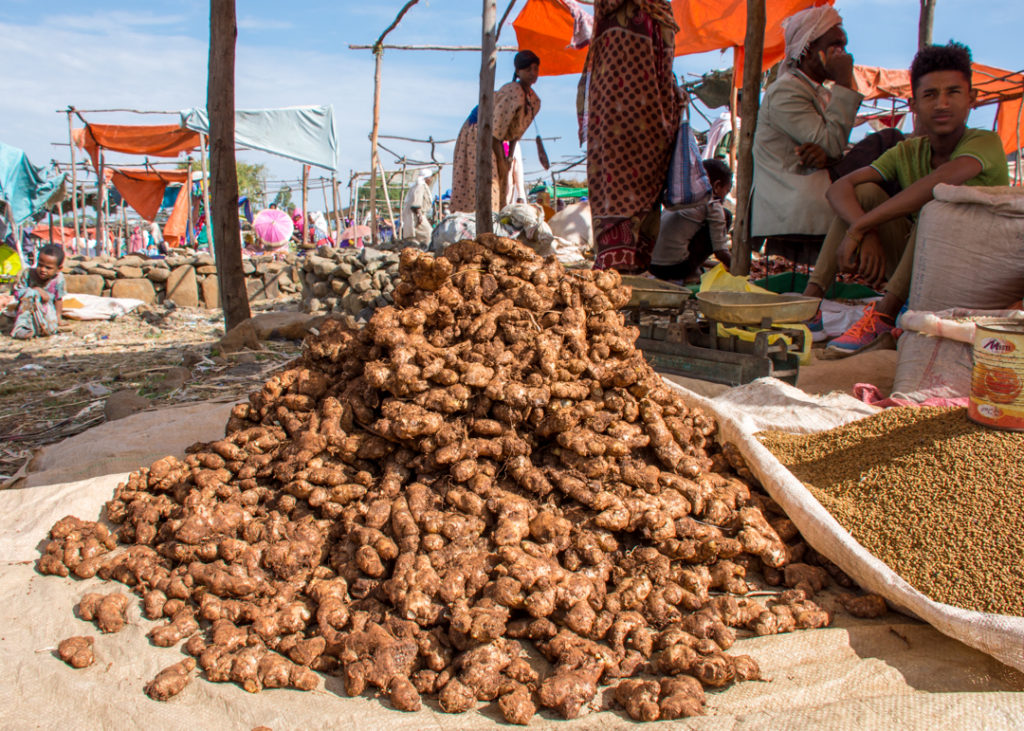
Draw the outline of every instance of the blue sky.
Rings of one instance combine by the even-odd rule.
[[[136,0],[104,0],[90,5],[64,0],[5,0],[0,23],[0,65],[7,70],[0,95],[0,141],[25,149],[36,163],[69,159],[69,148],[50,145],[67,141],[66,117],[54,112],[71,104],[81,109],[121,107],[155,110],[175,110],[205,104],[209,5],[201,0],[181,0],[173,4],[140,3]],[[333,103],[338,127],[341,178],[369,167],[369,134],[372,119],[373,59],[369,51],[348,50],[349,43],[371,43],[393,19],[403,0],[301,0],[291,3],[237,0],[239,27],[236,73],[236,107],[251,108]],[[478,54],[388,51],[383,60],[382,134],[452,140],[477,98]],[[971,45],[976,61],[1014,70],[1024,68],[1020,39],[1024,10],[1022,0],[937,0],[934,41],[955,39]],[[838,0],[856,62],[894,68],[907,67],[916,48],[918,0]],[[395,44],[479,44],[481,3],[477,0],[421,0],[386,40]],[[552,162],[582,156],[576,140],[575,105],[576,77],[542,77],[535,87],[544,104],[537,121],[542,135],[562,138],[546,145]],[[732,65],[731,52],[678,58],[674,69],[682,77]],[[240,159],[267,164],[272,181],[299,178],[300,164],[260,153],[240,152]],[[173,117],[91,114],[89,121],[143,124],[175,121]],[[412,158],[428,159],[428,146],[391,141],[387,146]],[[511,54],[499,54],[498,84],[512,78]],[[527,173],[540,171],[532,145],[524,145]],[[975,126],[991,127],[991,112],[980,111],[972,118]],[[514,33],[507,27],[500,42],[514,44]],[[439,148],[442,157],[450,160],[452,145]],[[386,168],[395,159],[382,151]]]

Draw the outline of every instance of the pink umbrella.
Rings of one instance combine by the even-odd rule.
[[[253,227],[258,237],[267,244],[279,244],[288,240],[292,235],[294,228],[291,218],[286,212],[278,209],[266,209],[256,214],[253,220]]]
[[[356,225],[345,229],[340,235],[340,240],[356,240],[371,235],[371,230],[369,226],[361,225]]]

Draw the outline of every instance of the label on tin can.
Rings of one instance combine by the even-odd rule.
[[[973,366],[971,390],[968,408],[969,417],[979,423],[997,428],[1016,430],[1024,430],[1024,323],[1016,320],[1001,320],[978,323],[973,344]]]

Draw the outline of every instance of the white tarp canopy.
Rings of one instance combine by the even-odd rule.
[[[333,171],[337,169],[338,148],[333,116],[333,105],[320,106],[304,106],[259,110],[235,110],[235,141],[241,146],[270,153]],[[181,111],[181,126],[208,135],[210,127],[207,109],[199,107]]]

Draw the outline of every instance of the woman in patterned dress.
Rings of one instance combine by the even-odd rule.
[[[595,0],[595,27],[578,98],[581,142],[587,145],[589,199],[597,250],[596,269],[615,269],[626,274],[646,271],[660,226],[660,199],[681,114],[681,97],[672,72],[676,26],[668,0]]]
[[[515,55],[515,74],[512,82],[504,85],[495,93],[493,119],[491,200],[493,210],[498,211],[507,204],[509,171],[516,144],[532,122],[540,108],[540,99],[531,88],[539,76],[539,58],[532,51],[524,50]],[[460,130],[455,146],[452,191],[450,207],[453,212],[476,212],[477,108],[474,108]]]

